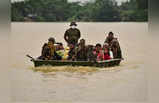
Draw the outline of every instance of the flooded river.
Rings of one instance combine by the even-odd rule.
[[[120,102],[126,102],[130,101],[132,102],[147,101],[147,83],[145,67],[146,61],[146,56],[144,55],[149,55],[149,50],[147,50],[145,43],[147,43],[149,38],[148,33],[148,23],[135,23],[131,22],[127,23],[84,23],[80,22],[82,23],[78,23],[78,28],[80,29],[82,38],[86,39],[86,44],[90,44],[103,43],[105,39],[106,35],[109,31],[113,31],[118,39],[120,43],[124,60],[122,61],[120,66],[108,68],[83,67],[46,67],[34,68],[33,63],[24,55],[29,54],[35,57],[39,56],[41,53],[41,49],[42,45],[46,42],[49,37],[55,37],[56,41],[66,44],[63,38],[65,30],[69,28],[69,23],[12,23],[11,40],[11,71],[11,91],[12,101],[16,103],[46,103],[89,103],[87,102],[93,103]],[[36,71],[36,69],[40,70],[45,69],[56,69],[57,71],[49,72]],[[58,70],[62,68],[64,70],[69,68],[78,70],[77,72],[65,71],[58,71]]]

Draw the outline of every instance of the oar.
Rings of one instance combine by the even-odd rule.
[[[30,58],[32,62],[33,61],[36,60],[31,56],[27,54],[26,56]]]

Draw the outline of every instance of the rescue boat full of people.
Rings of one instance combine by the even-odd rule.
[[[52,36],[48,39],[48,43],[45,43],[42,48],[41,56],[37,58],[34,58],[29,55],[25,55],[28,57],[29,57],[34,64],[35,67],[47,65],[54,66],[67,66],[65,65],[74,66],[88,66],[105,67],[116,66],[120,64],[121,60],[123,60],[120,46],[118,41],[116,37],[115,39],[113,32],[109,32],[108,36],[107,36],[105,41],[103,45],[102,46],[99,42],[95,45],[86,45],[85,43],[85,39],[81,39],[80,38],[81,35],[79,29],[76,28],[77,25],[76,22],[71,22],[70,27],[65,33],[64,36],[64,38],[67,43],[67,47],[64,48],[62,43],[55,42],[55,40]]]

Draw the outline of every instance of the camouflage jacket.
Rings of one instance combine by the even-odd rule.
[[[81,34],[79,30],[79,29],[76,28],[74,29],[71,28],[67,30],[64,35],[64,38],[68,44],[74,44],[74,45],[78,43],[79,37],[80,39]],[[68,38],[68,39],[67,40],[67,38]]]

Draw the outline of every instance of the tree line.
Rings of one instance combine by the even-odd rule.
[[[77,21],[96,22],[104,22],[123,21],[148,21],[148,0],[131,0],[124,2],[120,5],[119,6],[115,0],[96,0],[88,2],[83,3],[79,2],[68,2],[68,0],[23,0],[25,1],[13,2],[11,4],[11,20],[14,21],[33,21],[50,22],[54,22],[59,21],[57,22],[70,21]]]

